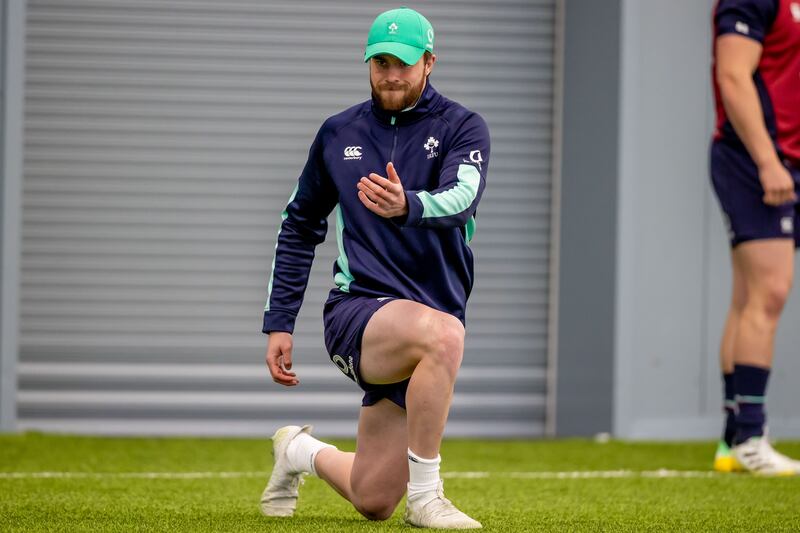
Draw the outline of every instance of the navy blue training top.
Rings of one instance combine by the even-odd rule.
[[[337,291],[368,297],[394,297],[416,301],[464,320],[466,303],[473,284],[473,256],[468,244],[475,230],[475,212],[484,189],[490,150],[489,131],[483,118],[437,92],[429,82],[414,108],[400,112],[383,111],[374,100],[366,101],[325,120],[310,149],[308,159],[284,213],[278,237],[264,316],[262,332],[279,331],[292,332],[303,298],[316,246],[325,240],[328,215],[336,208],[339,256],[332,268]],[[389,161],[393,162],[406,194],[408,216],[386,219],[371,212],[358,198],[357,182],[372,172],[384,176]]]

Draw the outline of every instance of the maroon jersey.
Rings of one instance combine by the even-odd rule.
[[[714,11],[714,38],[727,34],[738,34],[755,40],[762,44],[763,49],[759,64],[753,78],[759,95],[767,129],[781,157],[800,163],[800,0],[719,0]],[[712,74],[716,104],[717,118],[714,138],[744,148],[742,143],[725,113],[713,65]]]

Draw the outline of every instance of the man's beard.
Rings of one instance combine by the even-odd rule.
[[[377,89],[370,79],[373,96],[377,101],[382,109],[386,111],[401,111],[415,104],[420,97],[425,87],[427,77],[423,77],[417,86],[412,86],[408,83],[394,84],[384,82],[380,83]]]

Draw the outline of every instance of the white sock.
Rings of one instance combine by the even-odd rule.
[[[430,500],[436,497],[435,491],[439,485],[440,479],[439,473],[441,460],[439,455],[432,459],[428,459],[422,458],[417,455],[409,448],[408,453],[409,474],[408,493],[408,500],[412,500],[416,501],[422,498]]]
[[[290,463],[296,471],[306,472],[316,476],[317,474],[314,463],[317,453],[321,450],[327,448],[337,449],[336,447],[318,440],[306,433],[302,432],[295,437],[289,444],[286,452]]]

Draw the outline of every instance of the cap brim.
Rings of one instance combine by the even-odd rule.
[[[366,47],[364,60],[365,62],[376,55],[385,54],[393,55],[408,65],[413,65],[417,63],[422,56],[425,50],[398,42],[381,42],[370,45]]]

